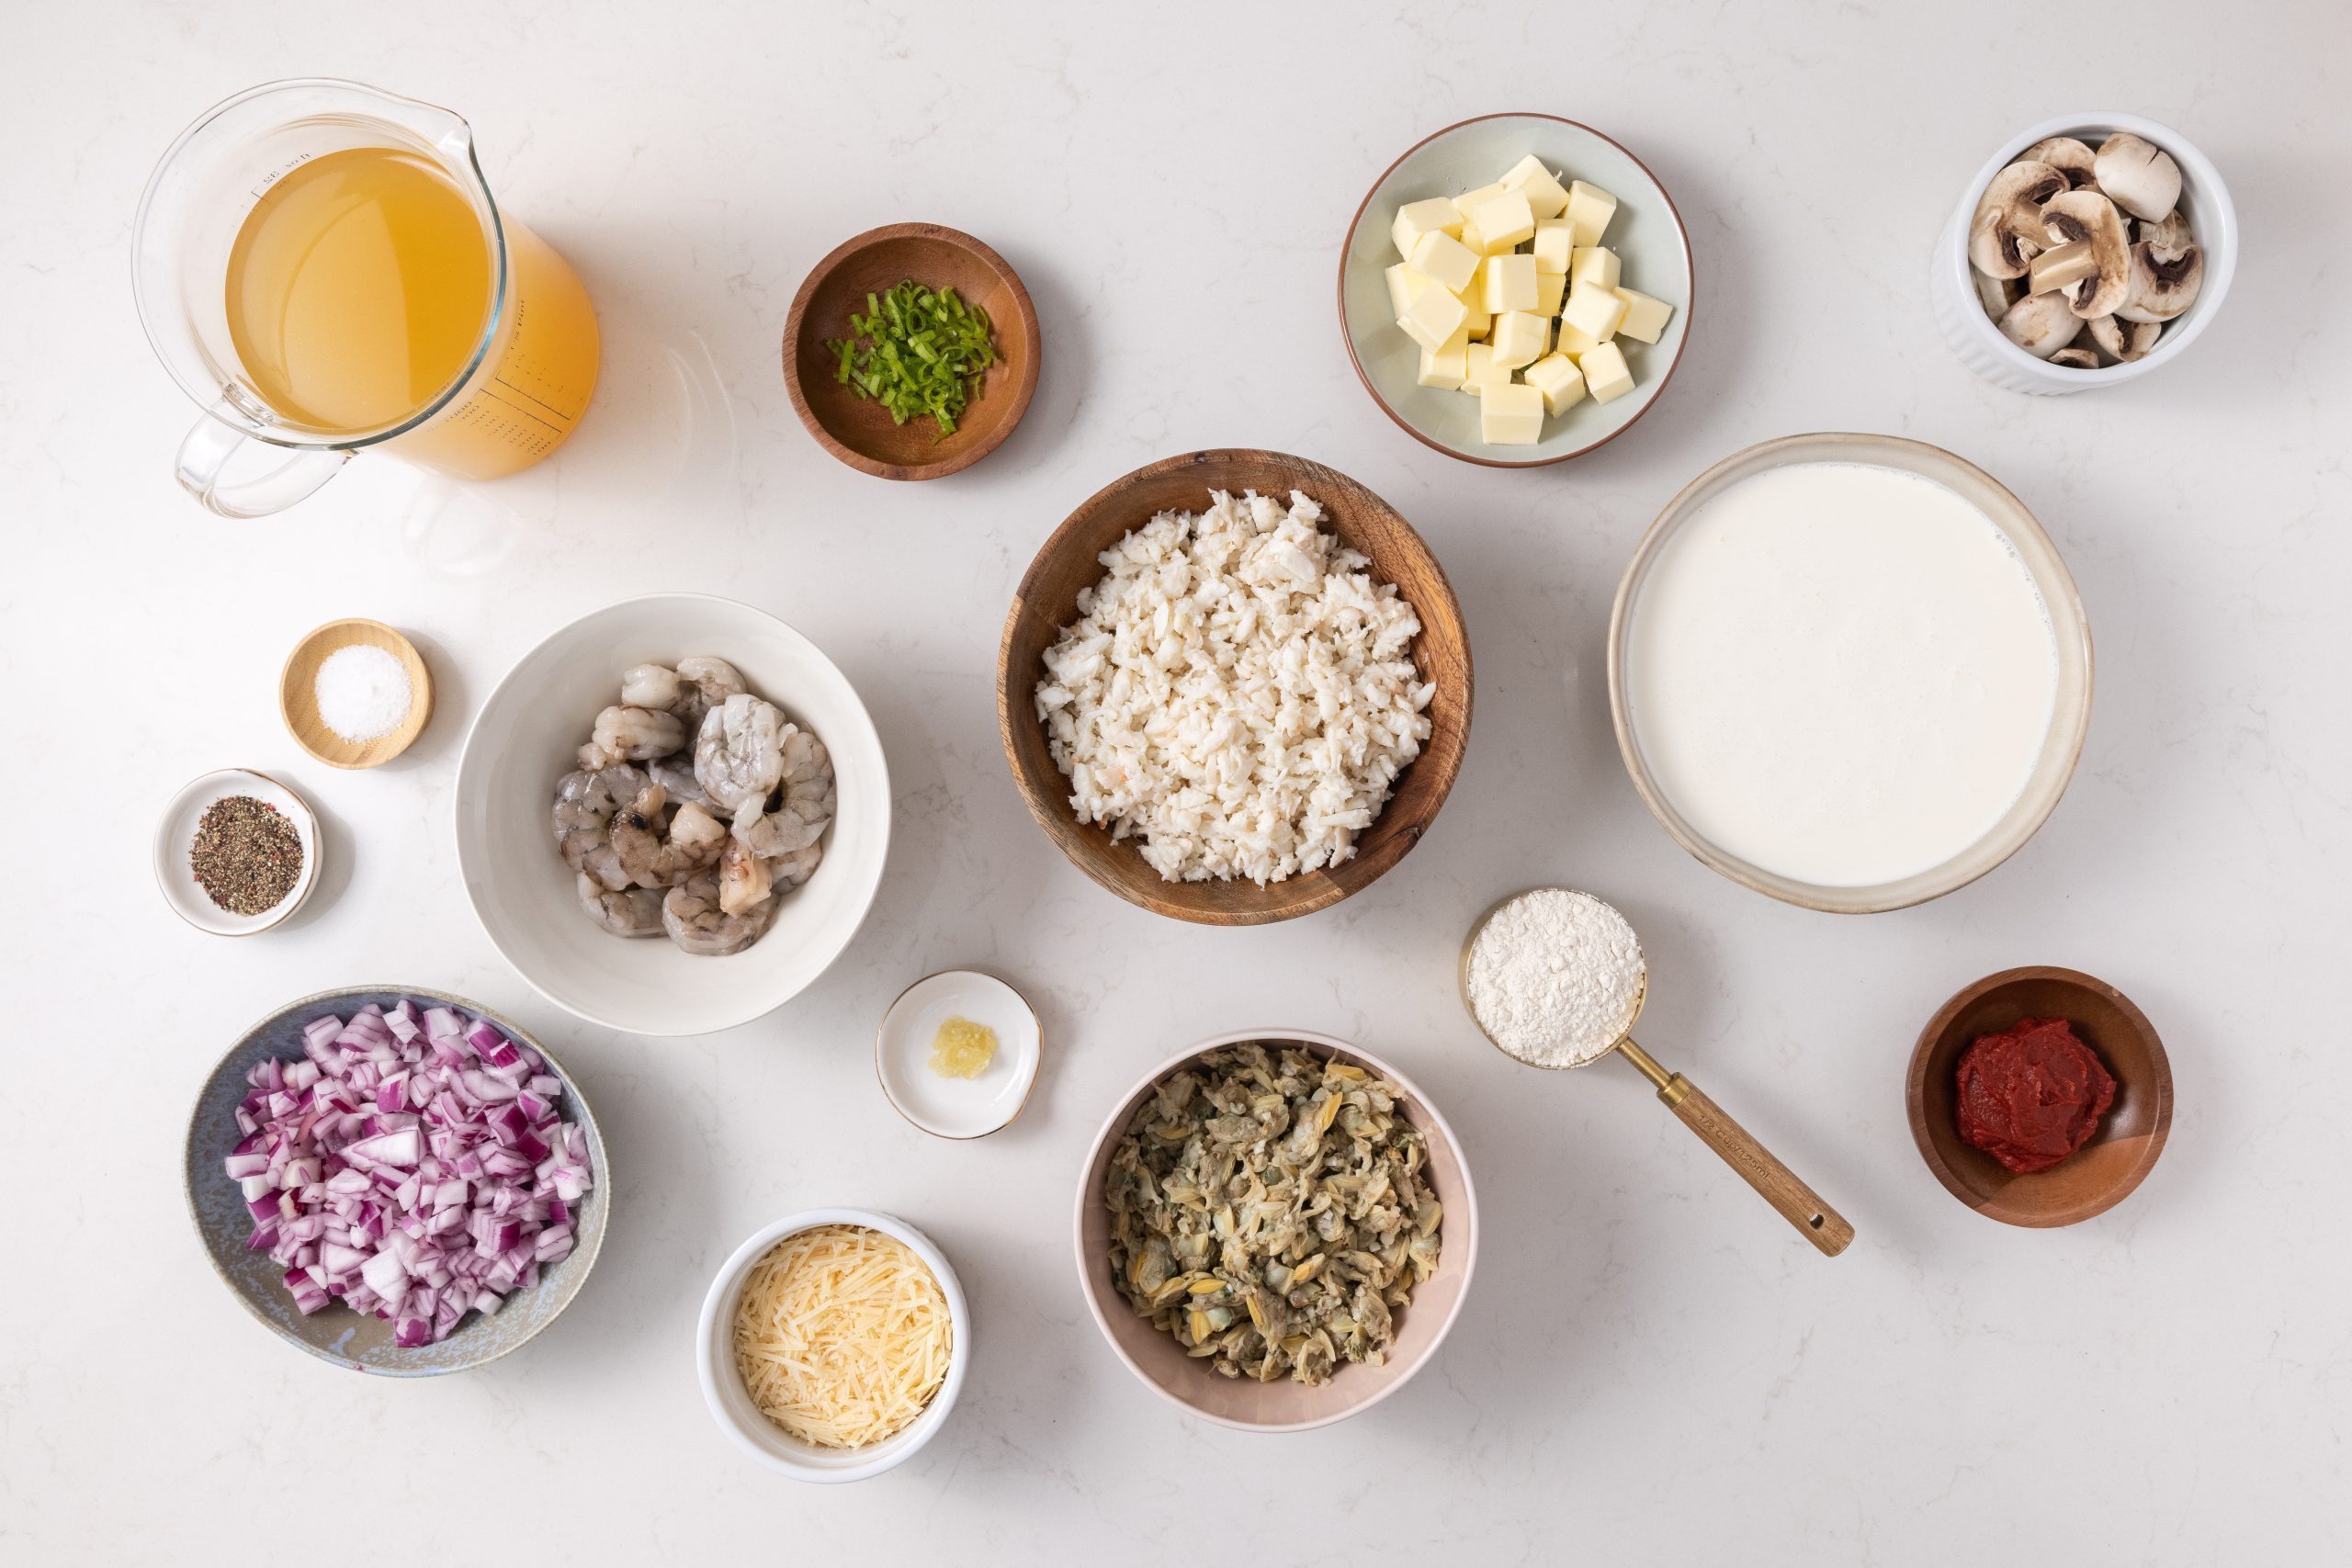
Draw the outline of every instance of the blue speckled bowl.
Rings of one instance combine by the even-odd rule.
[[[599,1129],[573,1076],[544,1043],[498,1013],[468,999],[419,987],[372,986],[322,992],[285,1004],[259,1021],[220,1059],[209,1077],[190,1119],[185,1152],[185,1180],[190,1211],[215,1270],[254,1317],[288,1342],[334,1365],[390,1377],[422,1377],[463,1371],[495,1359],[532,1338],[555,1319],[580,1292],[600,1251],[610,1201],[609,1166]],[[371,1001],[388,1010],[403,998],[450,1007],[483,1020],[541,1054],[565,1086],[559,1111],[585,1129],[594,1182],[575,1212],[575,1250],[541,1272],[537,1285],[511,1293],[496,1315],[471,1314],[443,1341],[415,1348],[395,1346],[391,1323],[355,1314],[337,1302],[307,1317],[299,1312],[268,1253],[244,1250],[253,1225],[237,1183],[225,1176],[221,1162],[240,1138],[234,1113],[245,1092],[247,1070],[265,1057],[300,1058],[302,1025],[327,1012],[345,1017]]]

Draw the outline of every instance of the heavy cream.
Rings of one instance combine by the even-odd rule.
[[[1698,836],[1758,868],[1821,886],[1863,886],[1893,882],[1939,865],[1982,839],[2019,797],[2043,744],[2055,701],[2059,669],[2049,614],[2027,569],[1995,524],[1959,494],[1923,477],[1880,466],[1826,462],[1789,465],[1741,479],[1702,505],[1659,547],[1630,605],[1623,664],[1630,727],[1658,790]]]

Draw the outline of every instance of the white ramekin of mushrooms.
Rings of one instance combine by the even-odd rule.
[[[1984,378],[2013,390],[2052,396],[2112,384],[2149,372],[2183,351],[2217,310],[2234,269],[2237,222],[2229,194],[2213,164],[2179,133],[2151,120],[2121,113],[2086,113],[2052,118],[2018,136],[1984,167],[1960,200],[1936,248],[1930,293],[1939,330],[1962,360]]]

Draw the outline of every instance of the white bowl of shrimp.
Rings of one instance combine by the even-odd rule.
[[[892,805],[886,762],[872,720],[850,682],[806,637],[761,610],[715,596],[673,592],[616,603],[561,627],[524,656],[484,700],[467,738],[456,790],[457,843],[465,888],[487,933],[506,960],[548,1000],[592,1022],[642,1035],[695,1035],[731,1028],[763,1017],[813,983],[854,939],[877,891],[887,858]]]

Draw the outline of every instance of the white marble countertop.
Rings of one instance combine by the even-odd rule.
[[[2347,703],[2352,321],[2343,308],[2352,20],[2324,0],[2222,16],[2198,5],[1408,6],[997,6],[416,4],[371,11],[269,3],[21,7],[9,18],[0,179],[0,660],[45,790],[19,806],[0,1131],[8,1288],[0,1291],[0,1560],[14,1564],[245,1562],[349,1536],[373,1554],[408,1529],[564,1562],[678,1562],[730,1552],[876,1563],[1521,1562],[2313,1562],[2346,1550],[2352,1389],[2340,1011],[2352,830]],[[1645,815],[1616,757],[1600,672],[1608,596],[1645,523],[1699,468],[1756,439],[1839,427],[1922,437],[1983,464],[2040,512],[2078,579],[2099,649],[2098,708],[2073,789],[2037,840],[1983,883],[1910,912],[1845,920],[1778,906],[1704,871]],[[1454,797],[1418,852],[1338,910],[1270,930],[1188,929],[1122,905],[1062,861],[1020,806],[993,728],[992,661],[1005,602],[1035,546],[1077,501],[1133,466],[1210,444],[1289,449],[1356,475],[1413,518],[1452,574],[1476,639],[1476,728]],[[131,213],[155,155],[202,107],[262,79],[346,74],[458,107],[500,196],[577,265],[605,322],[605,384],[578,439],[550,466],[472,492],[364,461],[289,515],[243,525],[209,519],[174,487],[169,457],[193,411],[150,355],[125,287]],[[880,725],[898,790],[893,861],[864,936],[814,988],[760,1024],[697,1041],[622,1037],[571,1021],[498,961],[457,882],[449,793],[469,715],[520,651],[578,613],[650,587],[731,592],[793,621],[843,665]],[[595,1280],[550,1333],[486,1371],[405,1386],[345,1374],[275,1344],[211,1279],[179,1196],[183,1119],[209,1064],[254,1018],[311,989],[379,980],[468,993],[535,1025],[576,1065],[605,1122],[620,1201]],[[1151,1061],[1215,1031],[1288,1021],[1364,1040],[1439,1095],[1475,1162],[1487,1231],[1471,1302],[1435,1364],[1396,1399],[1336,1429],[1260,1439],[1178,1416],[1121,1369],[1085,1316],[1066,1239],[1075,1170],[1103,1111]],[[1450,463],[1398,434],[1355,385],[1333,319],[1335,251],[1362,191],[1404,146],[1458,118],[1511,107],[1572,114],[1634,147],[1679,198],[1700,259],[1699,329],[1668,396],[1634,433],[1571,466],[1516,474]],[[2103,395],[2034,400],[1978,385],[1935,338],[1923,291],[1928,250],[1960,185],[2005,136],[2053,112],[2129,107],[2190,133],[2232,179],[2245,238],[2227,311],[2174,370]],[[914,1463],[863,1486],[807,1489],[750,1467],[704,1413],[689,1339],[710,1269],[763,1219],[833,1201],[893,1209],[944,1244],[974,1298],[978,1357],[953,1422]],[[2087,968],[2130,991],[2164,1032],[2178,1082],[2171,1146],[2141,1191],[2104,1218],[2052,1234],[2004,1228],[1955,1204],[1912,1148],[1901,1084],[1916,1031],[1951,990],[1988,970],[2042,961]],[[1028,423],[984,466],[941,484],[889,485],[833,463],[797,427],[777,371],[780,322],[806,267],[852,231],[911,218],[975,231],[1022,269],[1044,317],[1046,367]],[[1657,983],[1645,1032],[1855,1221],[1853,1249],[1823,1261],[1666,1114],[1631,1070],[1538,1077],[1486,1046],[1454,999],[1455,944],[1493,897],[1538,878],[1601,891],[1643,929]],[[223,764],[279,771],[325,816],[333,863],[310,910],[259,941],[200,936],[154,895],[149,824],[174,786]],[[890,1112],[869,1065],[875,1021],[913,976],[966,962],[1002,971],[1037,1001],[1048,1044],[1035,1100],[1012,1132],[973,1145],[932,1141]],[[303,630],[350,614],[408,630],[439,682],[437,716],[398,764],[345,775],[304,760],[275,716],[277,668]]]

